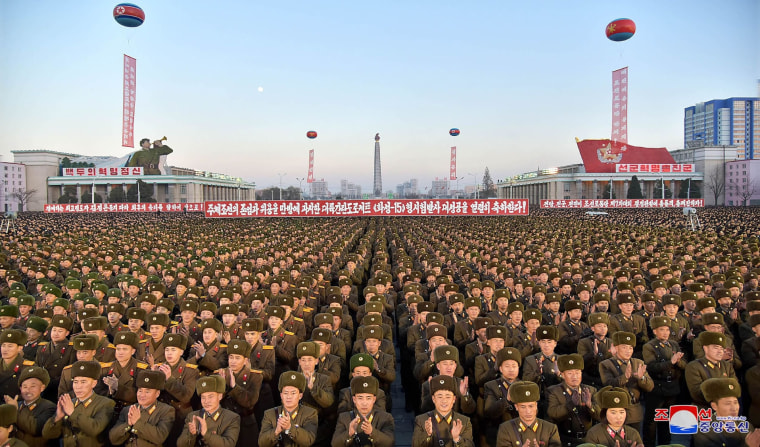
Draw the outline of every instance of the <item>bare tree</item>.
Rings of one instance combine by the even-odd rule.
[[[758,187],[757,182],[753,181],[748,183],[743,183],[741,189],[737,184],[737,195],[741,197],[743,202],[743,206],[748,206],[748,203],[751,197],[755,195],[758,191]]]
[[[21,206],[21,211],[24,211],[26,209],[26,205],[31,201],[38,191],[35,189],[27,190],[23,189],[19,189],[11,194],[11,197],[15,199]]]
[[[725,179],[723,170],[723,166],[719,165],[714,168],[709,174],[707,179],[705,183],[706,188],[710,190],[714,197],[714,204],[718,206],[718,198],[724,193],[725,189]]]

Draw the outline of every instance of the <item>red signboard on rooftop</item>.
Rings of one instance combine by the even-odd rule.
[[[634,146],[623,142],[606,139],[588,140],[576,141],[587,173],[615,173],[617,164],[661,164],[668,165],[676,163],[671,154],[664,148],[651,148]]]

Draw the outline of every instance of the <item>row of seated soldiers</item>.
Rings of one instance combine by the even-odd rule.
[[[670,443],[668,423],[655,422],[655,410],[679,403],[707,404],[699,385],[711,377],[738,377],[757,384],[757,360],[760,355],[760,293],[752,291],[737,294],[722,287],[711,292],[719,299],[706,296],[703,283],[690,284],[680,295],[666,293],[662,283],[654,282],[656,293],[644,293],[639,297],[624,285],[617,288],[614,299],[605,291],[590,296],[583,284],[576,286],[581,292],[566,300],[556,292],[537,297],[543,304],[541,311],[532,303],[514,300],[507,289],[495,289],[493,311],[485,312],[483,300],[472,297],[466,298],[452,285],[445,286],[435,302],[420,300],[415,284],[404,288],[404,302],[397,311],[402,352],[402,376],[413,378],[405,382],[405,390],[412,408],[420,414],[431,410],[428,380],[431,374],[440,373],[438,346],[452,346],[457,360],[443,368],[455,377],[461,377],[457,410],[472,417],[475,430],[482,435],[480,445],[493,445],[496,422],[508,420],[516,415],[507,395],[510,383],[520,379],[537,383],[544,397],[538,401],[539,414],[549,418],[559,426],[563,445],[579,445],[595,419],[594,414],[572,405],[565,375],[557,361],[559,355],[578,354],[582,360],[578,380],[571,388],[582,382],[591,394],[606,385],[626,388],[631,401],[627,422],[638,430],[643,422],[645,444]],[[760,394],[752,396],[755,387],[749,386],[743,410],[755,424],[760,416]],[[548,389],[556,390],[562,398],[552,403]],[[507,362],[509,355],[514,356],[514,363]],[[736,308],[739,302],[746,303],[744,308]]]
[[[117,445],[127,442],[142,445],[194,445],[198,429],[187,421],[196,411],[215,417],[219,408],[227,409],[238,418],[238,429],[221,444],[204,439],[208,445],[255,445],[258,438],[265,445],[329,445],[341,436],[338,446],[357,439],[379,445],[393,445],[393,419],[384,411],[390,409],[390,384],[396,379],[395,358],[390,327],[381,317],[381,303],[367,303],[363,323],[354,334],[340,325],[344,315],[342,305],[313,316],[314,327],[306,339],[286,329],[284,322],[292,318],[294,298],[283,294],[274,300],[284,306],[267,306],[263,318],[245,318],[238,322],[238,305],[224,303],[216,314],[210,310],[214,303],[185,300],[179,308],[180,322],[171,321],[169,313],[150,313],[137,325],[134,318],[144,315],[145,309],[114,304],[107,305],[108,316],[97,316],[97,308],[87,307],[68,316],[62,301],[56,302],[53,316],[31,316],[25,320],[26,332],[12,328],[2,331],[3,367],[0,376],[0,395],[16,400],[19,410],[18,437],[30,445],[51,445],[59,439],[79,439],[79,445]],[[175,417],[160,434],[117,419],[136,420],[138,412],[147,410],[150,421],[155,400],[144,406],[141,399],[142,372],[159,372],[162,378],[156,400],[167,405]],[[87,402],[91,394],[107,398],[111,409],[107,424],[71,416],[68,403]],[[292,414],[294,423],[313,412],[315,430],[309,435],[282,432],[288,424],[277,425],[282,414]],[[78,362],[98,365],[92,388],[78,390]],[[23,376],[28,369],[46,375],[35,396],[25,396]],[[287,407],[283,386],[284,377],[295,377],[297,409]],[[207,407],[200,386],[220,388],[221,407]],[[18,327],[17,305],[0,307],[0,314]],[[359,405],[351,386],[371,391]],[[56,407],[64,414],[50,427],[44,424]],[[273,426],[267,426],[267,410],[279,412]],[[111,318],[127,315],[128,324],[110,325]],[[205,377],[220,377],[222,385],[202,384]],[[341,415],[345,412],[354,415],[340,428]],[[30,350],[29,333],[38,336]],[[349,381],[364,378],[358,386]],[[156,383],[151,375],[145,383]],[[204,306],[200,321],[195,318]],[[164,418],[162,410],[156,417]]]

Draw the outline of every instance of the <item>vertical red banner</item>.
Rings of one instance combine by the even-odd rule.
[[[450,171],[450,180],[456,180],[456,151],[456,147],[451,147]]]
[[[314,181],[313,166],[314,168],[314,151],[313,149],[309,151],[309,161],[308,170],[307,183],[313,183]]]
[[[134,118],[135,108],[136,86],[136,59],[124,54],[123,84],[123,116],[122,147],[134,147]]]
[[[613,71],[612,76],[612,127],[611,140],[616,142],[627,143],[627,109],[628,87],[628,66],[620,69]]]

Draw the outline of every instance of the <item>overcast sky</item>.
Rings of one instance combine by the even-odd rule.
[[[494,179],[580,161],[574,138],[608,138],[611,125],[611,71],[629,66],[629,142],[634,145],[675,149],[683,147],[683,108],[712,99],[758,95],[760,18],[757,0],[582,1],[546,0],[541,2],[388,0],[380,2],[139,1],[147,20],[138,28],[122,28],[111,16],[116,2],[95,1],[0,0],[0,153],[3,161],[12,161],[11,150],[46,149],[90,155],[122,156],[134,149],[121,147],[123,53],[137,58],[136,139],[166,137],[174,152],[167,160],[172,165],[234,175],[256,182],[259,188],[276,185],[284,172],[283,185],[298,185],[296,178],[307,175],[308,149],[316,150],[315,177],[327,180],[334,192],[343,178],[372,190],[374,134],[380,132],[384,190],[410,178],[419,178],[421,188],[448,174],[450,146],[457,145],[460,187],[473,183],[472,172],[481,176],[487,165]],[[607,23],[623,16],[636,21],[637,34],[627,42],[615,43],[604,37]],[[315,141],[305,138],[310,129],[320,133]],[[462,135],[452,138],[447,131],[458,126]]]

